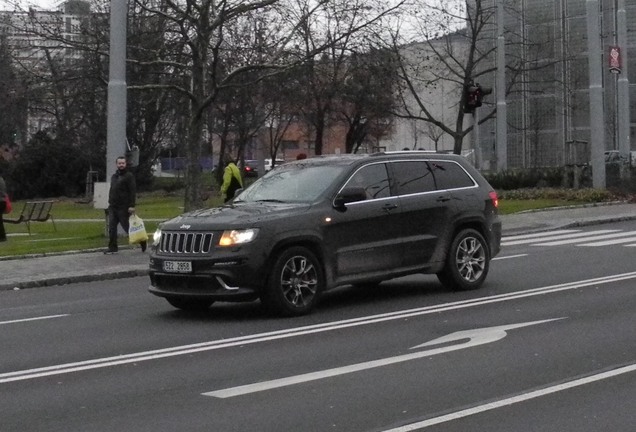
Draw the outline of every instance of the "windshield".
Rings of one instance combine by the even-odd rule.
[[[291,164],[278,167],[259,179],[244,191],[235,199],[233,203],[262,201],[267,202],[312,202],[325,192],[337,177],[345,170],[347,166],[335,165],[317,165]]]

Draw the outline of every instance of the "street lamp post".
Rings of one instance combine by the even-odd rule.
[[[617,30],[617,43],[621,50],[621,70],[617,80],[618,111],[617,115],[618,119],[618,145],[620,154],[628,164],[623,166],[623,171],[625,175],[629,175],[629,168],[624,169],[629,166],[630,158],[630,105],[629,86],[628,69],[627,30],[625,0],[617,0],[616,16]]]
[[[496,92],[497,104],[496,129],[497,172],[501,172],[507,169],[507,109],[505,89],[505,50],[504,27],[504,9],[503,0],[498,0],[497,7],[497,26],[498,30],[497,45],[497,63]]]
[[[602,67],[602,55],[600,37],[599,12],[599,5],[598,0],[587,0],[587,24],[588,46],[589,68],[589,94],[590,116],[590,146],[592,170],[592,180],[594,188],[603,189],[606,187],[606,175],[604,154],[605,150],[605,123],[603,94]]]
[[[126,44],[127,22],[127,0],[110,0],[110,46],[107,121],[107,144],[106,165],[107,183],[116,170],[115,161],[117,157],[125,154],[127,148],[126,143],[126,112],[127,100],[126,67]]]

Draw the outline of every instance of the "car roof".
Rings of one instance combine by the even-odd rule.
[[[368,160],[373,159],[379,161],[384,161],[410,159],[425,159],[448,160],[460,160],[465,158],[456,154],[440,153],[429,151],[390,151],[388,152],[382,152],[367,154],[351,154],[329,155],[322,155],[296,161],[287,162],[289,163],[315,165],[350,165],[358,162],[362,160]]]

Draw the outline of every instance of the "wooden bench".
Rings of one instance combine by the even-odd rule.
[[[54,230],[57,231],[51,211],[54,201],[26,201],[18,218],[14,219],[4,217],[2,221],[14,224],[25,223],[28,229],[29,235],[31,235],[30,224],[32,222],[45,222],[50,219],[53,222]]]

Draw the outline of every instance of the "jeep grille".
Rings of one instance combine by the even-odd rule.
[[[159,247],[159,252],[183,254],[209,254],[212,248],[213,233],[172,232],[162,232]]]

